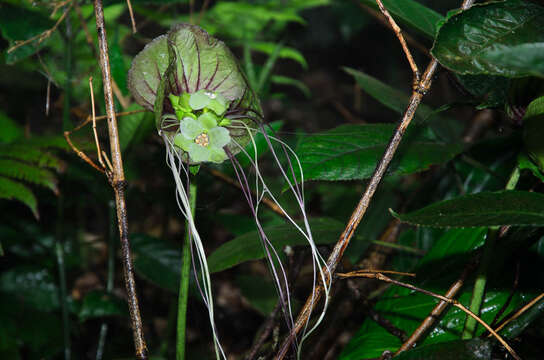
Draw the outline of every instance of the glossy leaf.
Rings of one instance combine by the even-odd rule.
[[[500,335],[510,338],[514,338],[520,335],[528,326],[541,317],[544,311],[544,298],[542,298],[538,301],[525,312],[515,319],[510,322],[500,331]]]
[[[484,192],[460,197],[435,203],[416,211],[405,214],[398,214],[392,211],[393,215],[402,221],[415,225],[441,227],[461,227],[484,226],[517,225],[523,225],[544,226],[544,195],[539,193],[522,191],[501,191],[497,192]]]
[[[470,340],[456,340],[444,342],[423,346],[402,353],[395,359],[402,360],[490,360],[494,341],[493,339],[474,339]]]
[[[443,20],[443,16],[431,9],[414,0],[382,0],[384,5],[394,18],[399,19],[405,24],[418,30],[430,38],[434,38],[438,28],[438,23]],[[377,9],[377,6],[375,0],[362,0],[363,3]]]
[[[253,231],[237,237],[230,241],[222,245],[208,257],[208,264],[210,272],[216,272],[224,270],[246,261],[260,259],[265,257],[259,236],[257,231]],[[291,225],[278,225],[264,228],[269,240],[274,246],[277,252],[280,254],[285,246],[302,246],[307,245],[307,240]],[[338,236],[343,229],[344,224],[338,221],[327,218],[310,219],[310,224],[314,240],[318,244],[327,244],[336,242]]]
[[[59,290],[48,270],[21,266],[9,270],[4,272],[0,275],[0,292],[6,293],[16,297],[36,309],[43,311],[51,311],[59,308]]]
[[[369,124],[367,125],[343,125],[331,130],[311,136],[302,140],[296,151],[299,157],[303,168],[304,180],[324,180],[331,181],[342,180],[365,179],[370,177],[383,153],[394,131],[394,124]],[[427,170],[431,165],[444,163],[450,160],[462,150],[462,146],[458,144],[445,144],[439,143],[425,135],[421,135],[422,129],[413,128],[408,130],[404,140],[389,168],[389,174],[407,174]]]
[[[492,2],[476,5],[465,11],[452,12],[440,29],[431,52],[442,65],[460,74],[480,74],[497,75],[511,77],[523,77],[536,73],[541,75],[542,67],[542,47],[539,43],[544,42],[544,34],[541,30],[544,26],[544,8],[529,1],[515,0],[509,0],[502,2]]]
[[[98,318],[108,316],[128,316],[128,308],[126,302],[112,294],[110,294],[104,291],[93,291],[85,295],[81,308],[78,314],[80,320],[85,321],[92,318]]]
[[[476,107],[477,109],[494,108],[502,106],[506,102],[511,79],[499,76],[479,75],[457,75],[457,78],[461,84],[469,93],[477,98],[480,98],[482,102]]]
[[[131,243],[134,253],[134,264],[136,272],[143,277],[160,287],[175,292],[178,290],[181,265],[181,251],[177,248],[171,245],[162,239],[155,238],[142,234],[136,234],[131,237]]]
[[[544,95],[532,101],[528,106],[523,119],[523,138],[525,147],[531,159],[541,172],[544,171],[544,143],[541,135],[544,130]]]

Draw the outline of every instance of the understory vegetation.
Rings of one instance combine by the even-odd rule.
[[[541,1],[401,0],[0,0],[0,359],[359,359],[442,360],[540,359],[544,350],[544,184],[544,5]]]

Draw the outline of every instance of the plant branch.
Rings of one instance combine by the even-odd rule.
[[[327,285],[331,285],[332,277],[357,227],[361,221],[369,206],[374,194],[382,179],[403,137],[406,130],[414,116],[417,109],[425,93],[430,89],[433,77],[439,65],[437,60],[433,58],[427,67],[418,85],[413,91],[406,109],[401,121],[397,126],[392,137],[369,182],[357,206],[354,210],[345,228],[327,260],[327,268],[323,270],[325,274],[331,274],[326,279]],[[315,306],[323,294],[324,287],[321,283],[309,296],[305,304],[299,313],[295,325],[289,334],[283,342],[275,358],[277,360],[282,360],[299,332],[304,328],[308,321]],[[462,9],[466,9],[471,6],[474,0],[464,0],[462,4]]]
[[[513,349],[507,344],[505,340],[490,327],[487,323],[456,300],[435,293],[425,289],[419,288],[413,285],[392,279],[380,273],[365,272],[361,272],[356,275],[360,277],[375,279],[386,282],[425,294],[426,295],[434,297],[452,305],[458,308],[464,312],[469,316],[473,318],[483,326],[501,343],[514,359],[521,360],[521,359]],[[349,274],[338,274],[339,277],[345,277]]]
[[[147,359],[147,349],[143,333],[142,324],[138,303],[133,267],[130,251],[130,247],[128,235],[128,224],[124,190],[126,186],[120,147],[114,104],[112,86],[112,78],[109,60],[106,32],[104,21],[103,5],[101,0],[94,0],[94,7],[96,19],[96,24],[99,46],[99,61],[102,73],[106,111],[108,118],[108,128],[113,170],[109,179],[115,193],[115,198],[119,231],[124,269],[124,277],[128,300],[129,309],[137,359]]]
[[[430,330],[447,307],[448,307],[449,303],[445,301],[440,301],[412,334],[401,346],[395,353],[394,356],[396,356],[402,352],[411,349],[422,336]],[[450,287],[444,295],[444,296],[452,300],[461,289],[467,277],[475,268],[477,262],[470,262],[461,275]]]

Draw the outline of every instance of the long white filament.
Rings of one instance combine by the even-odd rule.
[[[214,317],[214,309],[212,291],[210,276],[203,244],[193,218],[189,198],[185,189],[189,180],[189,173],[181,157],[181,151],[178,151],[172,142],[165,134],[161,134],[166,147],[166,161],[168,166],[171,170],[176,184],[176,200],[179,208],[186,220],[189,226],[192,242],[195,247],[201,276],[200,276],[202,284],[201,291],[206,307],[207,307],[214,341],[216,356],[217,359],[225,359],[227,358],[221,346],[216,329]],[[181,173],[184,173],[185,183],[181,177]],[[195,263],[193,256],[193,267]]]
[[[256,184],[255,189],[257,196],[257,202],[255,206],[256,215],[258,212],[258,208],[264,196],[268,194],[269,198],[281,209],[291,224],[304,236],[311,248],[313,266],[314,270],[313,289],[318,286],[316,276],[318,271],[325,291],[325,303],[323,309],[314,325],[308,330],[308,323],[306,323],[301,338],[296,357],[300,358],[301,346],[305,339],[317,328],[324,318],[328,304],[330,288],[327,280],[331,273],[325,261],[319,252],[314,242],[305,207],[304,198],[304,181],[302,167],[299,159],[295,152],[284,142],[274,137],[268,135],[265,130],[261,130],[249,128],[243,121],[239,121],[233,120],[233,123],[239,123],[243,126],[232,126],[232,127],[245,129],[250,137],[254,152],[254,160],[246,151],[243,147],[236,143],[241,152],[245,154],[255,169],[256,177]],[[285,210],[267,186],[259,170],[257,148],[253,133],[253,131],[261,133],[265,138],[276,162],[283,176],[296,200],[304,222],[304,228],[303,230]],[[280,161],[270,141],[270,139],[280,144],[286,152],[285,157],[292,156],[296,161],[300,176],[300,189],[291,181],[296,181],[293,171],[291,171],[293,177],[291,180],[284,170]],[[288,302],[291,325],[293,321],[290,305],[290,301]],[[285,287],[289,293],[287,282],[285,280]],[[271,267],[275,266],[269,258]],[[280,262],[281,272],[283,269]],[[281,288],[281,284],[276,285]],[[262,191],[259,190],[262,185]],[[288,160],[290,166],[290,160]]]

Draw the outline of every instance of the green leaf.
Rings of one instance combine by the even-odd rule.
[[[404,23],[418,30],[430,38],[434,38],[437,32],[439,22],[443,21],[443,16],[431,9],[414,0],[382,0],[383,4],[393,17],[400,20]],[[375,0],[362,0],[361,2],[378,10]]]
[[[542,173],[544,170],[544,143],[541,136],[544,129],[544,96],[541,96],[530,103],[523,118],[523,138],[525,147],[531,159]]]
[[[293,60],[300,64],[304,69],[308,68],[307,62],[303,55],[297,50],[290,47],[282,46],[277,55],[280,58]],[[276,48],[278,44],[270,42],[261,42],[251,42],[251,49],[270,55],[276,52]]]
[[[302,165],[305,180],[324,180],[331,181],[342,180],[365,179],[370,177],[383,154],[395,128],[394,124],[370,124],[366,125],[343,125],[331,130],[308,137],[302,140],[296,150]],[[462,144],[445,144],[439,143],[422,134],[420,128],[412,128],[407,131],[405,138],[389,168],[389,174],[407,174],[426,170],[432,165],[446,162],[462,151]],[[297,180],[301,179],[297,171]]]
[[[306,98],[310,98],[311,97],[311,93],[310,89],[306,86],[306,84],[299,80],[292,78],[284,76],[277,75],[273,75],[270,77],[270,81],[275,84],[282,85],[286,85],[295,87],[303,93]]]
[[[530,324],[539,319],[542,315],[544,311],[544,298],[542,298],[534,304],[525,312],[518,317],[514,319],[510,322],[500,331],[500,335],[510,338],[514,338],[520,335]]]
[[[25,9],[21,7],[12,6],[8,4],[0,4],[0,29],[4,38],[9,41],[9,48],[15,45],[17,41],[23,41],[33,37],[52,27],[55,22],[45,17],[38,12]],[[5,59],[7,64],[12,64],[25,58],[32,55],[45,45],[46,40],[40,43],[37,39],[20,47],[9,53],[6,52]]]
[[[135,234],[131,236],[131,243],[134,254],[134,266],[137,273],[148,280],[160,287],[174,292],[178,292],[181,264],[181,251],[177,248],[171,245],[162,239],[155,238],[142,234]]]
[[[2,111],[0,111],[0,129],[3,129],[0,133],[0,142],[4,143],[8,143],[20,138],[23,136],[23,130],[15,121],[10,118]]]
[[[85,296],[80,310],[78,314],[80,321],[85,321],[92,318],[98,318],[108,316],[119,316],[128,317],[128,311],[126,301],[110,293],[103,291],[92,291]]]
[[[483,4],[478,4],[465,11],[452,12],[440,29],[431,52],[442,65],[460,74],[484,74],[511,77],[522,77],[536,74],[542,76],[544,68],[542,64],[543,57],[541,44],[544,40],[544,34],[541,30],[544,26],[544,8],[531,2],[518,0],[510,0],[502,2],[490,2]]]
[[[53,173],[45,169],[33,165],[29,165],[25,163],[9,159],[0,159],[0,175],[20,180],[47,187],[56,193],[58,192],[57,181]]]
[[[36,165],[41,168],[52,168],[57,171],[60,171],[61,167],[61,160],[55,156],[46,149],[23,142],[19,143],[0,144],[0,158],[8,158]]]
[[[544,226],[544,195],[539,193],[522,191],[500,191],[498,192],[484,192],[460,197],[435,203],[416,211],[406,214],[398,214],[392,211],[393,216],[403,221],[414,225],[440,227],[462,227],[483,226],[522,225]]]
[[[19,266],[3,272],[0,276],[0,291],[8,294],[22,300],[27,304],[41,311],[50,311],[58,309],[59,305],[59,290],[48,270],[31,267],[27,267]]]
[[[109,55],[111,70],[113,77],[123,95],[126,94],[128,90],[127,89],[127,70],[124,61],[121,46],[116,42],[112,42],[109,46]]]
[[[131,145],[141,141],[155,129],[153,120],[147,115],[150,113],[138,113],[126,116],[120,119],[118,127],[121,150],[124,151]],[[138,110],[142,108],[136,104],[132,104],[127,110],[128,111]]]
[[[344,67],[344,71],[353,76],[361,88],[367,93],[383,105],[399,114],[403,114],[409,102],[409,95],[395,89],[375,78],[369,75],[351,68]],[[420,104],[415,114],[414,121],[417,124],[421,124],[430,120],[435,117],[437,117],[436,121],[430,122],[430,126],[437,135],[446,140],[450,141],[454,141],[459,138],[462,130],[458,125],[458,122],[445,116],[437,116],[438,111],[424,104]]]
[[[456,340],[444,342],[418,347],[402,353],[395,358],[399,360],[490,360],[494,341],[493,339],[474,339],[470,340]]]
[[[507,99],[511,79],[499,76],[477,75],[457,75],[457,78],[461,84],[469,93],[478,98],[482,98],[485,96],[482,103],[477,106],[476,109],[494,108],[503,106]]]
[[[0,177],[0,199],[16,200],[21,202],[29,207],[36,219],[38,219],[39,215],[37,205],[37,199],[29,188],[22,184],[4,177]]]
[[[260,239],[257,231],[253,231],[237,237],[230,241],[222,245],[208,257],[208,265],[211,273],[224,270],[246,261],[260,259],[265,257]],[[307,240],[291,225],[277,225],[264,228],[264,231],[278,253],[282,252],[283,247],[288,246],[300,246],[307,245]],[[327,244],[336,242],[338,236],[343,229],[344,224],[338,221],[327,218],[309,219],[315,244]]]

